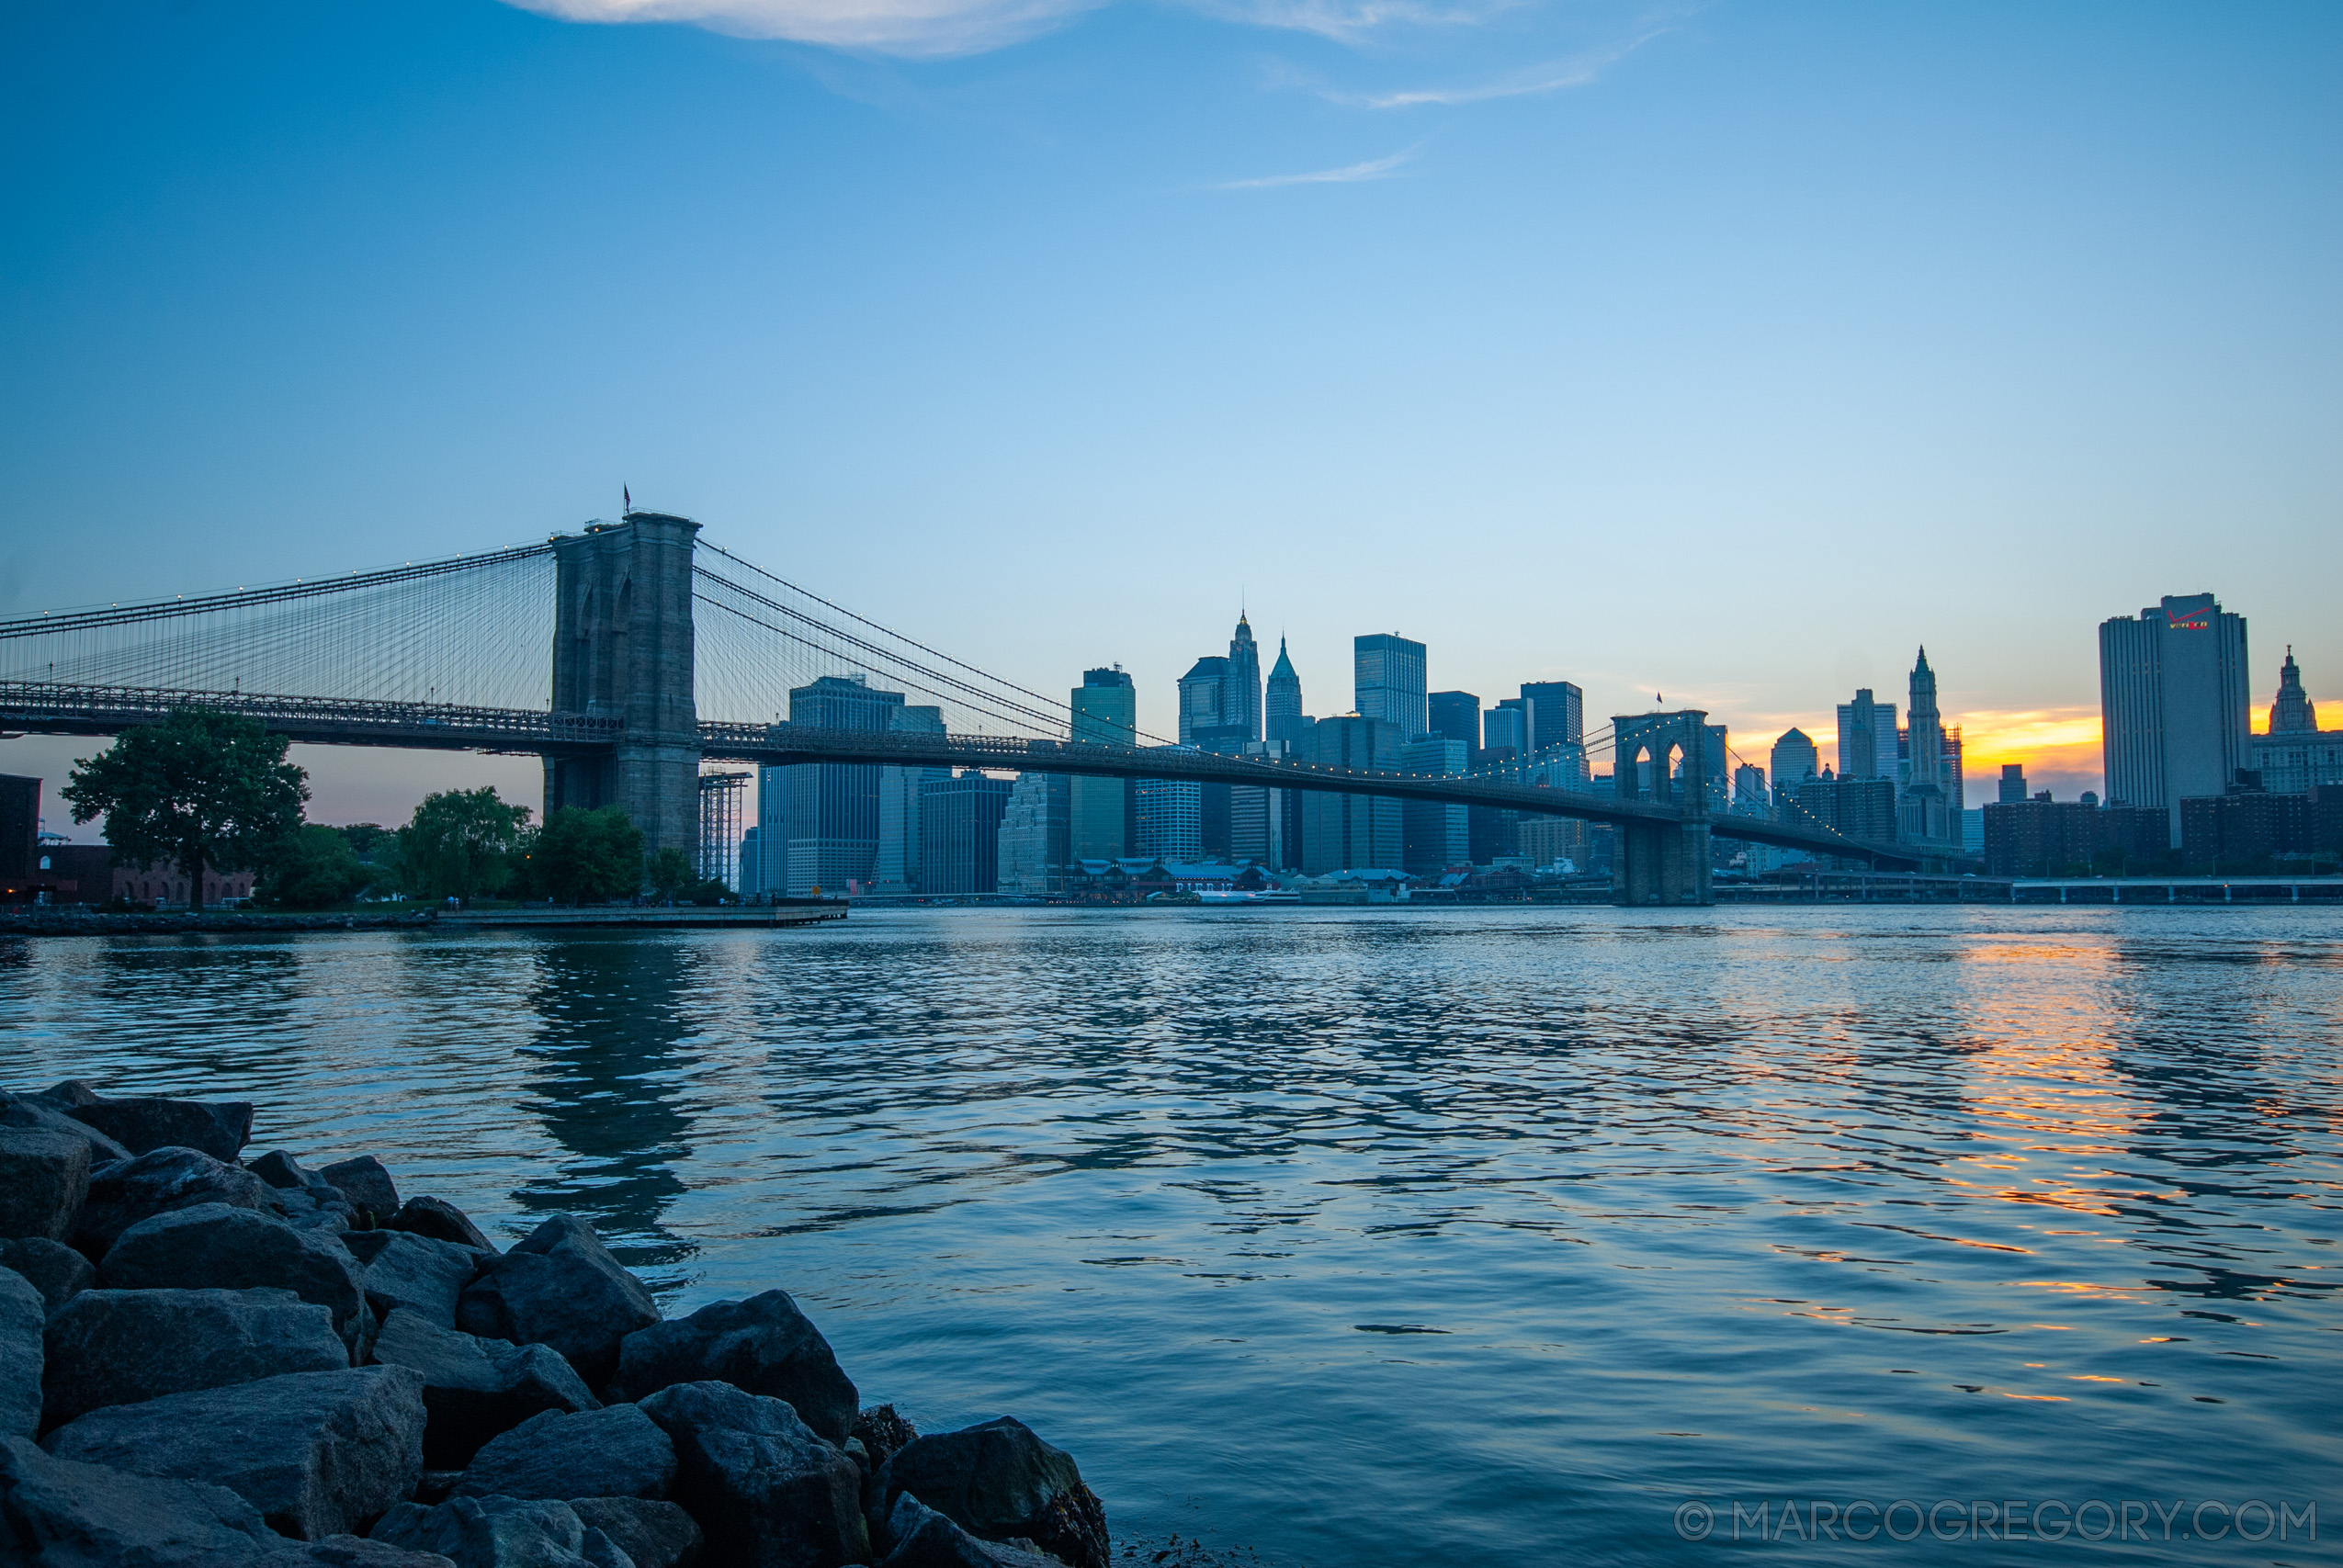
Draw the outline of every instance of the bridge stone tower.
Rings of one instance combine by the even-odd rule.
[[[1699,709],[1636,716],[1614,716],[1614,794],[1622,799],[1642,799],[1680,807],[1684,815],[1681,823],[1621,824],[1614,829],[1613,903],[1625,906],[1708,906],[1714,904],[1706,747],[1706,713]],[[1648,764],[1649,786],[1644,787],[1639,764]],[[1670,778],[1678,761],[1682,768],[1681,778]]]
[[[694,690],[693,553],[698,524],[678,516],[633,511],[617,524],[599,523],[555,541],[557,604],[552,658],[552,710],[623,719],[625,728],[614,749],[602,755],[545,759],[545,808],[619,807],[643,832],[647,854],[672,847],[695,855],[698,845],[698,776],[701,755]]]

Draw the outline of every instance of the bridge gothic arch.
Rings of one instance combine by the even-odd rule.
[[[1714,903],[1706,773],[1706,713],[1698,709],[1614,717],[1613,793],[1621,798],[1678,807],[1683,815],[1681,822],[1622,823],[1615,828],[1613,880],[1614,903],[1631,906],[1704,906]]]

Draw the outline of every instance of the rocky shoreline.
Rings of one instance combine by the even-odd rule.
[[[1107,1520],[1072,1459],[1011,1417],[922,1437],[886,1404],[866,1408],[819,1330],[778,1288],[671,1320],[582,1220],[558,1214],[504,1249],[442,1199],[402,1195],[373,1156],[356,1154],[309,1168],[280,1149],[245,1157],[254,1112],[249,1103],[102,1096],[74,1080],[38,1093],[0,1092],[0,1561],[175,1568],[1110,1568]]]

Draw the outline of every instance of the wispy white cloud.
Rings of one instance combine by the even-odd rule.
[[[1387,178],[1416,157],[1421,148],[1412,147],[1385,157],[1333,169],[1249,178],[1220,183],[1208,188],[1222,190],[1263,189],[1310,184],[1353,183]]]
[[[1515,72],[1470,85],[1364,95],[1324,94],[1333,100],[1377,109],[1405,108],[1422,106],[1457,106],[1510,97],[1538,95],[1587,85],[1599,78],[1602,73],[1655,38],[1673,29],[1659,28],[1600,50]]]
[[[572,21],[594,23],[679,23],[741,37],[790,40],[846,50],[913,58],[940,58],[984,52],[1034,37],[1105,0],[506,0],[522,8]]]
[[[1429,4],[1421,0],[1184,0],[1189,8],[1218,19],[1262,27],[1307,32],[1344,43],[1355,42],[1371,33],[1396,27],[1443,28],[1479,25],[1506,11],[1514,9],[1526,0],[1466,0],[1462,3]]]

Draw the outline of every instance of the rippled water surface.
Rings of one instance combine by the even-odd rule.
[[[2343,921],[2329,912],[1947,909],[866,911],[825,931],[560,940],[525,935],[79,939],[0,943],[1,1077],[17,1088],[84,1076],[111,1089],[251,1098],[256,1143],[323,1158],[362,1149],[512,1235],[555,1209],[587,1214],[676,1309],[781,1284],[811,1311],[866,1393],[934,1428],[1014,1412],[1077,1455],[1122,1535],[1193,1537],[1292,1564],[1708,1561],[1725,1552],[1731,1503],[1828,1500],[2275,1500],[2320,1506],[2318,1543],[2181,1540],[2189,1517],[2126,1543],[1744,1543],[1777,1560],[2328,1561],[2343,1530],[2338,1127]],[[1715,1536],[1688,1544],[1671,1521],[1688,1498],[1718,1509]]]

